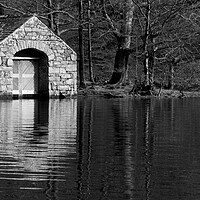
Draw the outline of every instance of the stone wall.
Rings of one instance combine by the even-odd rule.
[[[7,37],[2,41],[0,43],[0,96],[12,96],[12,90],[13,86],[12,81],[12,74],[13,58],[16,53],[22,50],[30,48],[38,50],[46,54],[48,58],[49,76],[49,93],[50,97],[58,97],[60,93],[67,96],[72,96],[77,94],[77,56],[75,52],[59,37],[52,32],[45,24],[40,21],[37,17],[33,16],[24,24]]]
[[[12,91],[13,87],[12,80],[12,67],[7,66],[8,60],[1,52],[0,61],[0,98],[12,98]]]

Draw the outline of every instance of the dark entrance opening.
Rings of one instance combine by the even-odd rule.
[[[25,49],[20,51],[15,54],[13,59],[14,63],[13,68],[13,97],[16,98],[47,98],[49,97],[49,93],[48,66],[48,58],[46,54],[38,50],[29,48],[31,49]]]

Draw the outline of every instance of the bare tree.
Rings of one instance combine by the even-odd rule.
[[[130,51],[131,37],[133,14],[135,7],[132,0],[123,0],[123,23],[122,23],[120,28],[118,28],[108,14],[106,8],[106,4],[105,0],[101,0],[102,4],[102,12],[104,17],[105,17],[111,28],[113,33],[116,38],[118,47],[116,52],[115,59],[114,68],[112,76],[108,84],[117,84],[122,83],[125,79],[128,69],[128,62]]]
[[[128,64],[130,53],[134,52],[135,46],[137,46],[137,68],[144,71],[143,75],[144,81],[144,85],[152,87],[156,74],[154,72],[157,66],[164,64],[165,68],[169,68],[168,85],[173,88],[175,77],[175,69],[179,62],[189,61],[193,59],[197,59],[199,54],[199,47],[198,43],[200,30],[200,10],[199,12],[200,3],[196,0],[118,0],[97,0],[94,2],[99,4],[99,10],[90,10],[91,1],[87,0],[87,7],[85,14],[87,10],[88,20],[83,19],[83,0],[76,1],[70,0],[34,0],[30,1],[22,0],[8,0],[6,1],[0,1],[0,5],[4,8],[20,15],[33,15],[33,13],[37,13],[39,17],[47,20],[51,29],[57,34],[67,38],[70,34],[74,36],[70,31],[76,31],[80,39],[78,43],[74,45],[80,53],[79,66],[79,78],[81,87],[85,87],[84,66],[83,35],[84,30],[87,26],[89,71],[90,79],[93,82],[92,54],[95,47],[91,48],[91,25],[94,21],[91,17],[95,15],[99,21],[95,21],[95,26],[96,32],[103,31],[97,36],[103,37],[109,35],[108,38],[112,38],[115,42],[111,43],[112,47],[116,48],[114,54],[109,54],[115,57],[113,73],[108,83],[116,85],[123,83],[128,72]],[[100,8],[104,18],[97,16]],[[104,57],[102,56],[99,62],[104,62]],[[134,44],[133,35],[135,40],[138,44]],[[108,46],[104,45],[108,50]],[[158,68],[164,71],[165,69]],[[115,15],[117,12],[117,18]]]
[[[135,0],[133,1],[137,8],[136,13],[137,23],[135,23],[135,26],[139,27],[138,39],[141,39],[141,46],[139,49],[144,71],[144,80],[143,84],[147,90],[152,90],[154,82],[154,71],[155,65],[159,65],[159,62],[163,62],[170,63],[170,72],[171,82],[173,85],[173,74],[174,72],[172,64],[179,62],[180,58],[180,55],[177,50],[183,54],[185,53],[181,50],[185,44],[186,34],[186,26],[185,22],[181,21],[180,18],[181,13],[185,13],[187,9],[189,10],[188,3],[184,0],[170,0],[172,1],[147,0],[143,1],[143,5],[139,4],[140,1]]]

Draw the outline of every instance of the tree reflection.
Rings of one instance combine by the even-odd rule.
[[[91,155],[92,135],[93,129],[92,131],[93,123],[93,101],[94,100],[90,99],[87,101],[83,98],[79,98],[78,105],[78,133],[77,138],[78,150],[77,148],[78,156],[78,163],[77,167],[78,171],[78,177],[77,184],[78,194],[77,199],[85,199],[85,195],[86,197],[90,192],[90,175],[91,171],[90,167],[91,163]]]
[[[145,101],[144,112],[144,149],[145,169],[146,173],[145,182],[146,196],[146,200],[148,200],[150,199],[151,191],[151,180],[152,172],[151,167],[152,169],[152,164],[154,149],[153,150],[154,144],[154,136],[153,132],[154,122],[154,115],[153,117],[154,109],[153,99],[148,99]]]
[[[147,200],[150,193],[151,160],[153,155],[153,145],[154,137],[152,133],[154,121],[152,113],[154,109],[152,105],[151,101],[145,101],[143,106],[140,101],[136,101],[120,99],[115,100],[87,98],[81,98],[78,103],[78,144],[79,162],[78,166],[79,178],[77,182],[79,194],[77,199],[83,199],[89,196],[98,196],[99,199],[113,198],[120,199],[128,199],[133,198],[135,194],[144,194],[143,187],[145,185],[146,197]],[[143,161],[142,158],[144,158],[145,174],[145,178],[143,175],[142,169],[139,167]],[[141,184],[141,178],[144,178],[142,185]],[[145,156],[140,156],[145,153]]]
[[[198,177],[195,177],[195,173],[198,172],[197,166],[199,162],[198,149],[199,139],[198,134],[200,125],[198,121],[200,113],[196,111],[197,107],[190,105],[187,100],[169,99],[110,99],[85,97],[78,100],[78,108],[79,112],[78,117],[79,127],[77,141],[78,163],[77,165],[78,175],[76,184],[78,192],[77,199],[126,199],[161,199],[164,193],[166,199],[170,199],[170,196],[177,197],[184,196],[183,191],[194,192],[188,187],[185,188],[184,184],[195,186],[198,181]],[[199,105],[199,101],[195,100],[195,105]],[[192,178],[186,175],[192,173]]]
[[[78,193],[77,199],[82,199],[82,193],[83,195],[82,189],[83,191],[83,165],[84,143],[84,127],[85,109],[85,105],[84,100],[80,100],[78,103],[78,120],[77,137],[78,151],[77,149],[78,157],[78,163],[77,167],[78,173],[77,187]]]

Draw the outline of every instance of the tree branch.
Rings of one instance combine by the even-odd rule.
[[[119,31],[115,26],[113,21],[112,20],[109,16],[106,10],[105,0],[101,0],[102,8],[102,12],[103,16],[108,22],[110,26],[113,31],[113,32],[116,37],[120,37],[121,35]]]
[[[18,9],[11,7],[4,5],[6,4],[0,3],[0,7],[1,6],[4,8],[9,9],[15,11],[24,15],[28,14]],[[29,12],[29,14],[30,14],[30,13]]]

